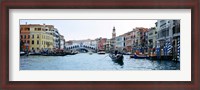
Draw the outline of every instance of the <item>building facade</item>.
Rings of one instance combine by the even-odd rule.
[[[50,30],[52,35],[53,35],[53,41],[54,39],[53,48],[55,49],[59,49],[60,45],[60,34],[57,29],[58,28],[53,28]]]
[[[128,52],[132,52],[133,44],[134,39],[132,38],[134,38],[134,34],[133,30],[124,34],[125,38],[125,51]]]
[[[30,51],[30,27],[26,25],[21,25],[20,28],[20,51]]]
[[[59,44],[59,49],[64,50],[65,46],[65,40],[63,35],[60,35],[59,38],[59,42],[60,46]]]
[[[158,45],[162,48],[164,48],[165,44],[165,43],[170,42],[171,42],[173,37],[172,34],[172,20],[158,20],[157,23],[157,31],[158,29],[157,33],[158,31],[157,37],[157,41]]]
[[[121,52],[123,52],[123,51],[125,48],[125,39],[124,35],[119,35],[121,36],[117,36],[116,39],[116,49]]]
[[[111,40],[109,39],[107,39],[104,47],[105,47],[105,51],[108,53],[110,53],[111,49]]]
[[[158,31],[157,38],[157,42],[158,46],[160,46],[162,53],[161,51],[161,55],[166,55],[175,57],[173,58],[175,59],[179,59],[180,53],[180,20],[157,20],[156,27],[157,25],[157,33]]]
[[[151,27],[153,28],[149,28],[148,35],[148,48],[149,54],[151,52],[155,52],[155,50],[157,42],[157,31],[155,27]]]
[[[42,24],[44,25],[36,24],[27,24],[27,23],[23,25],[20,25],[20,42],[23,41],[23,45],[20,44],[20,46],[24,46],[28,47],[28,51],[33,52],[40,52],[48,50],[51,51],[56,47],[58,47],[53,44],[57,43],[54,38],[55,31],[54,31],[55,29],[53,25],[48,25]]]
[[[98,38],[97,41],[97,51],[105,51],[106,49],[106,43],[107,39],[105,38]]]
[[[31,43],[30,44],[31,52],[40,52],[44,50],[52,50],[53,48],[53,35],[52,35],[48,32],[49,28],[47,27],[44,26],[46,25],[30,25],[30,34],[31,38],[30,39]]]
[[[133,43],[134,41],[133,45],[134,47],[133,46],[133,51],[136,51],[137,50],[141,52],[142,53],[146,53],[148,50],[148,29],[146,28],[140,27],[138,27],[134,29],[134,37],[133,41],[134,39]]]

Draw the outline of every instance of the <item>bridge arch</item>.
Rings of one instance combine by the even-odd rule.
[[[97,48],[96,50],[96,47],[88,45],[73,45],[69,46],[66,46],[65,49],[68,50],[74,50],[79,51],[92,52],[96,52]]]

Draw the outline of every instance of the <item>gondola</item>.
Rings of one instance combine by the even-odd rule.
[[[141,59],[148,59],[149,57],[145,55],[141,54],[143,55],[139,55],[133,54],[135,55],[131,55],[130,58]]]
[[[116,54],[118,55],[113,54],[109,54],[109,56],[112,60],[113,62],[118,64],[122,66],[123,66],[124,62],[123,63],[123,58],[124,58],[122,54]]]
[[[27,54],[28,53],[26,53],[22,51],[20,52],[20,56],[23,56]]]
[[[41,53],[29,53],[29,55],[41,55]]]
[[[109,54],[109,57],[114,61],[123,61],[123,55],[121,54],[113,55],[115,54]]]

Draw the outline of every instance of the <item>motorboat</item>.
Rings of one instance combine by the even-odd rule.
[[[100,52],[96,52],[99,54],[105,54],[105,51],[98,51]]]

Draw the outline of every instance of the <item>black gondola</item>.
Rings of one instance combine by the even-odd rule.
[[[41,53],[29,53],[29,55],[41,55]]]
[[[124,63],[123,62],[123,58],[124,58],[122,54],[116,54],[118,55],[113,54],[109,54],[109,56],[112,60],[113,62],[117,63],[122,66]]]
[[[20,56],[23,56],[27,54],[28,53],[26,53],[22,51],[20,52]]]

